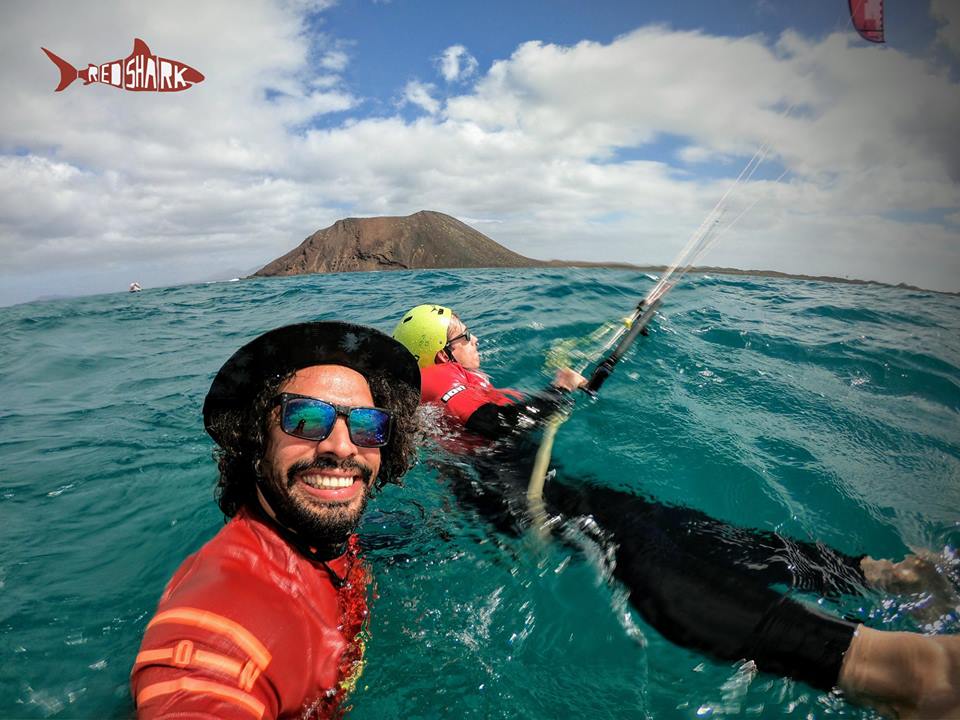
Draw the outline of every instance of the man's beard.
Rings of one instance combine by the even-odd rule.
[[[310,470],[348,470],[359,474],[365,486],[369,486],[372,473],[369,467],[354,460],[338,461],[326,456],[319,456],[311,462],[302,461],[295,463],[287,470],[285,480],[280,479],[272,468],[270,473],[259,485],[260,489],[280,523],[306,541],[319,547],[330,547],[344,544],[357,527],[364,512],[368,501],[368,492],[366,487],[359,499],[359,504],[336,503],[316,504],[306,502],[292,495],[291,491],[297,483],[297,475]]]

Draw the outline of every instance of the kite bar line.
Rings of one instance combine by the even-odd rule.
[[[672,263],[654,286],[637,305],[632,314],[597,354],[603,359],[598,362],[584,389],[594,396],[638,337],[647,334],[646,329],[666,295],[717,240],[728,232],[760,199],[755,199],[728,224],[721,228],[721,221],[725,213],[728,200],[741,185],[751,179],[770,151],[770,144],[764,143],[754,154],[702,222]],[[527,489],[528,507],[535,522],[541,525],[546,518],[543,500],[543,491],[555,438],[560,426],[568,419],[572,408],[556,411],[546,422]],[[774,182],[778,182],[787,174],[785,170]],[[792,105],[784,114],[789,115],[792,110]]]

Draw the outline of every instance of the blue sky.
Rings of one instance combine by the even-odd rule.
[[[645,25],[659,24],[680,30],[700,30],[711,34],[738,37],[759,34],[774,38],[788,28],[809,37],[822,37],[839,29],[849,33],[846,2],[795,2],[732,0],[674,0],[668,3],[615,0],[534,0],[519,3],[494,0],[481,4],[458,2],[420,2],[408,0],[375,3],[365,0],[346,0],[315,16],[310,28],[316,33],[329,31],[352,45],[356,57],[345,77],[372,98],[389,98],[410,76],[429,77],[435,73],[430,60],[451,44],[465,45],[484,69],[498,59],[508,57],[518,45],[532,39],[569,46],[586,39],[606,44],[629,31]],[[923,3],[888,1],[885,8],[888,41],[911,52],[924,52],[931,44],[938,26]]]
[[[19,0],[0,7],[0,91],[8,102],[0,123],[0,281],[0,305],[51,295],[120,291],[133,279],[148,287],[227,277],[252,271],[294,247],[305,237],[345,216],[404,215],[426,208],[455,215],[510,248],[532,257],[667,264],[682,247],[758,147],[767,143],[770,156],[732,196],[726,218],[740,217],[701,264],[856,277],[960,291],[960,151],[954,138],[960,117],[960,3],[944,0],[886,2],[887,46],[877,47],[860,40],[846,23],[846,0],[805,3],[686,0],[674,2],[435,2],[431,0],[275,0],[75,4]],[[57,94],[58,70],[38,48],[45,46],[78,67],[128,56],[135,36],[146,40],[154,54],[187,62],[205,74],[204,83],[177,94],[134,93],[78,82]]]

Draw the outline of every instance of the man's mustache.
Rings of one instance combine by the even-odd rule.
[[[337,460],[327,456],[318,456],[311,462],[301,460],[291,465],[287,472],[288,488],[292,488],[296,483],[296,476],[310,470],[342,470],[355,472],[360,474],[364,484],[369,484],[373,472],[370,467],[354,459]]]

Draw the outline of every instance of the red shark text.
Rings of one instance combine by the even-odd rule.
[[[197,70],[179,61],[162,58],[152,54],[144,41],[136,38],[132,54],[124,59],[115,60],[98,65],[89,64],[86,69],[78,70],[69,63],[45,48],[41,48],[60,70],[61,78],[56,91],[62,91],[79,77],[85,84],[100,83],[132,91],[173,92],[184,90],[204,80],[204,76]]]

